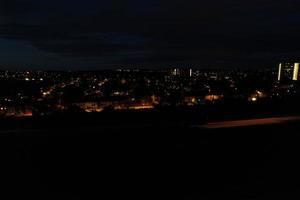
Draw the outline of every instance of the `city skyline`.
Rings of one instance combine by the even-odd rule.
[[[113,111],[152,110],[161,111],[167,109],[204,109],[212,106],[217,109],[225,105],[227,106],[240,104],[247,107],[263,105],[267,103],[271,105],[288,99],[295,100],[299,98],[299,63],[280,63],[278,69],[270,70],[221,70],[181,69],[157,70],[146,70],[126,69],[99,71],[79,71],[75,72],[51,71],[0,71],[0,91],[0,117],[24,117],[54,115],[58,113],[74,112],[78,114],[87,113],[104,113]]]
[[[300,178],[297,158],[300,153],[299,137],[300,123],[300,0],[292,0],[138,0],[0,0],[0,125],[2,173],[1,178],[2,199],[60,200],[73,199],[161,199],[183,200],[232,199],[248,200],[275,199],[296,199],[299,194],[297,182]]]
[[[124,1],[101,1],[90,0],[85,2],[64,0],[63,1],[13,0],[8,1],[2,0],[0,11],[0,69],[31,69],[96,70],[135,66],[149,68],[178,67],[182,66],[193,67],[197,66],[209,68],[220,67],[260,68],[273,66],[285,59],[294,61],[298,59],[300,54],[299,48],[300,40],[297,35],[299,29],[300,17],[297,13],[298,2],[290,0],[289,2],[281,0],[274,2],[267,0],[260,1],[242,2],[233,0],[205,1],[190,0],[185,2],[177,1],[138,0]]]

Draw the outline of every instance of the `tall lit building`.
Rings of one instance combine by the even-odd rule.
[[[172,71],[172,75],[175,76],[179,76],[180,74],[180,70],[178,69],[173,69]]]
[[[295,63],[294,66],[293,76],[293,80],[296,81],[298,80],[299,72],[299,63]]]
[[[281,82],[282,81],[289,81],[294,80],[292,81],[297,81],[299,77],[299,63],[280,63],[278,69],[278,76],[277,80]]]
[[[193,70],[191,69],[189,69],[189,75],[191,78],[193,74]]]
[[[279,64],[278,75],[278,81],[282,80],[281,79],[282,63]]]

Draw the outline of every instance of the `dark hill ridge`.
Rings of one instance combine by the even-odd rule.
[[[194,128],[184,128],[138,127],[123,129],[114,128],[62,129],[58,132],[52,129],[46,129],[38,131],[22,131],[10,133],[1,132],[0,142],[2,175],[1,179],[3,195],[8,192],[12,199],[28,197],[32,199],[74,199],[109,198],[154,199],[218,199],[222,198],[239,199],[272,199],[276,197],[287,198],[294,196],[299,197],[297,181],[300,178],[298,156],[300,152],[299,143],[299,123],[288,123],[284,124],[253,127],[210,130]]]

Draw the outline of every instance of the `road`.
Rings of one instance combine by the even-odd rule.
[[[286,117],[277,117],[261,118],[242,120],[238,120],[226,121],[214,122],[204,125],[199,126],[202,128],[213,129],[223,128],[240,127],[253,126],[260,125],[277,124],[294,121],[300,121],[300,116],[290,116]]]

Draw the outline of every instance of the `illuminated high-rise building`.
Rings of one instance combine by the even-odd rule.
[[[277,80],[281,82],[292,81],[290,80],[297,81],[299,77],[299,63],[280,63],[278,69],[278,75]]]
[[[299,72],[299,63],[295,63],[294,66],[293,76],[293,80],[296,81],[298,80]]]
[[[173,77],[174,76],[178,76],[179,74],[179,69],[173,69],[172,72]]]
[[[278,81],[282,80],[281,79],[282,63],[279,64],[278,75]]]

